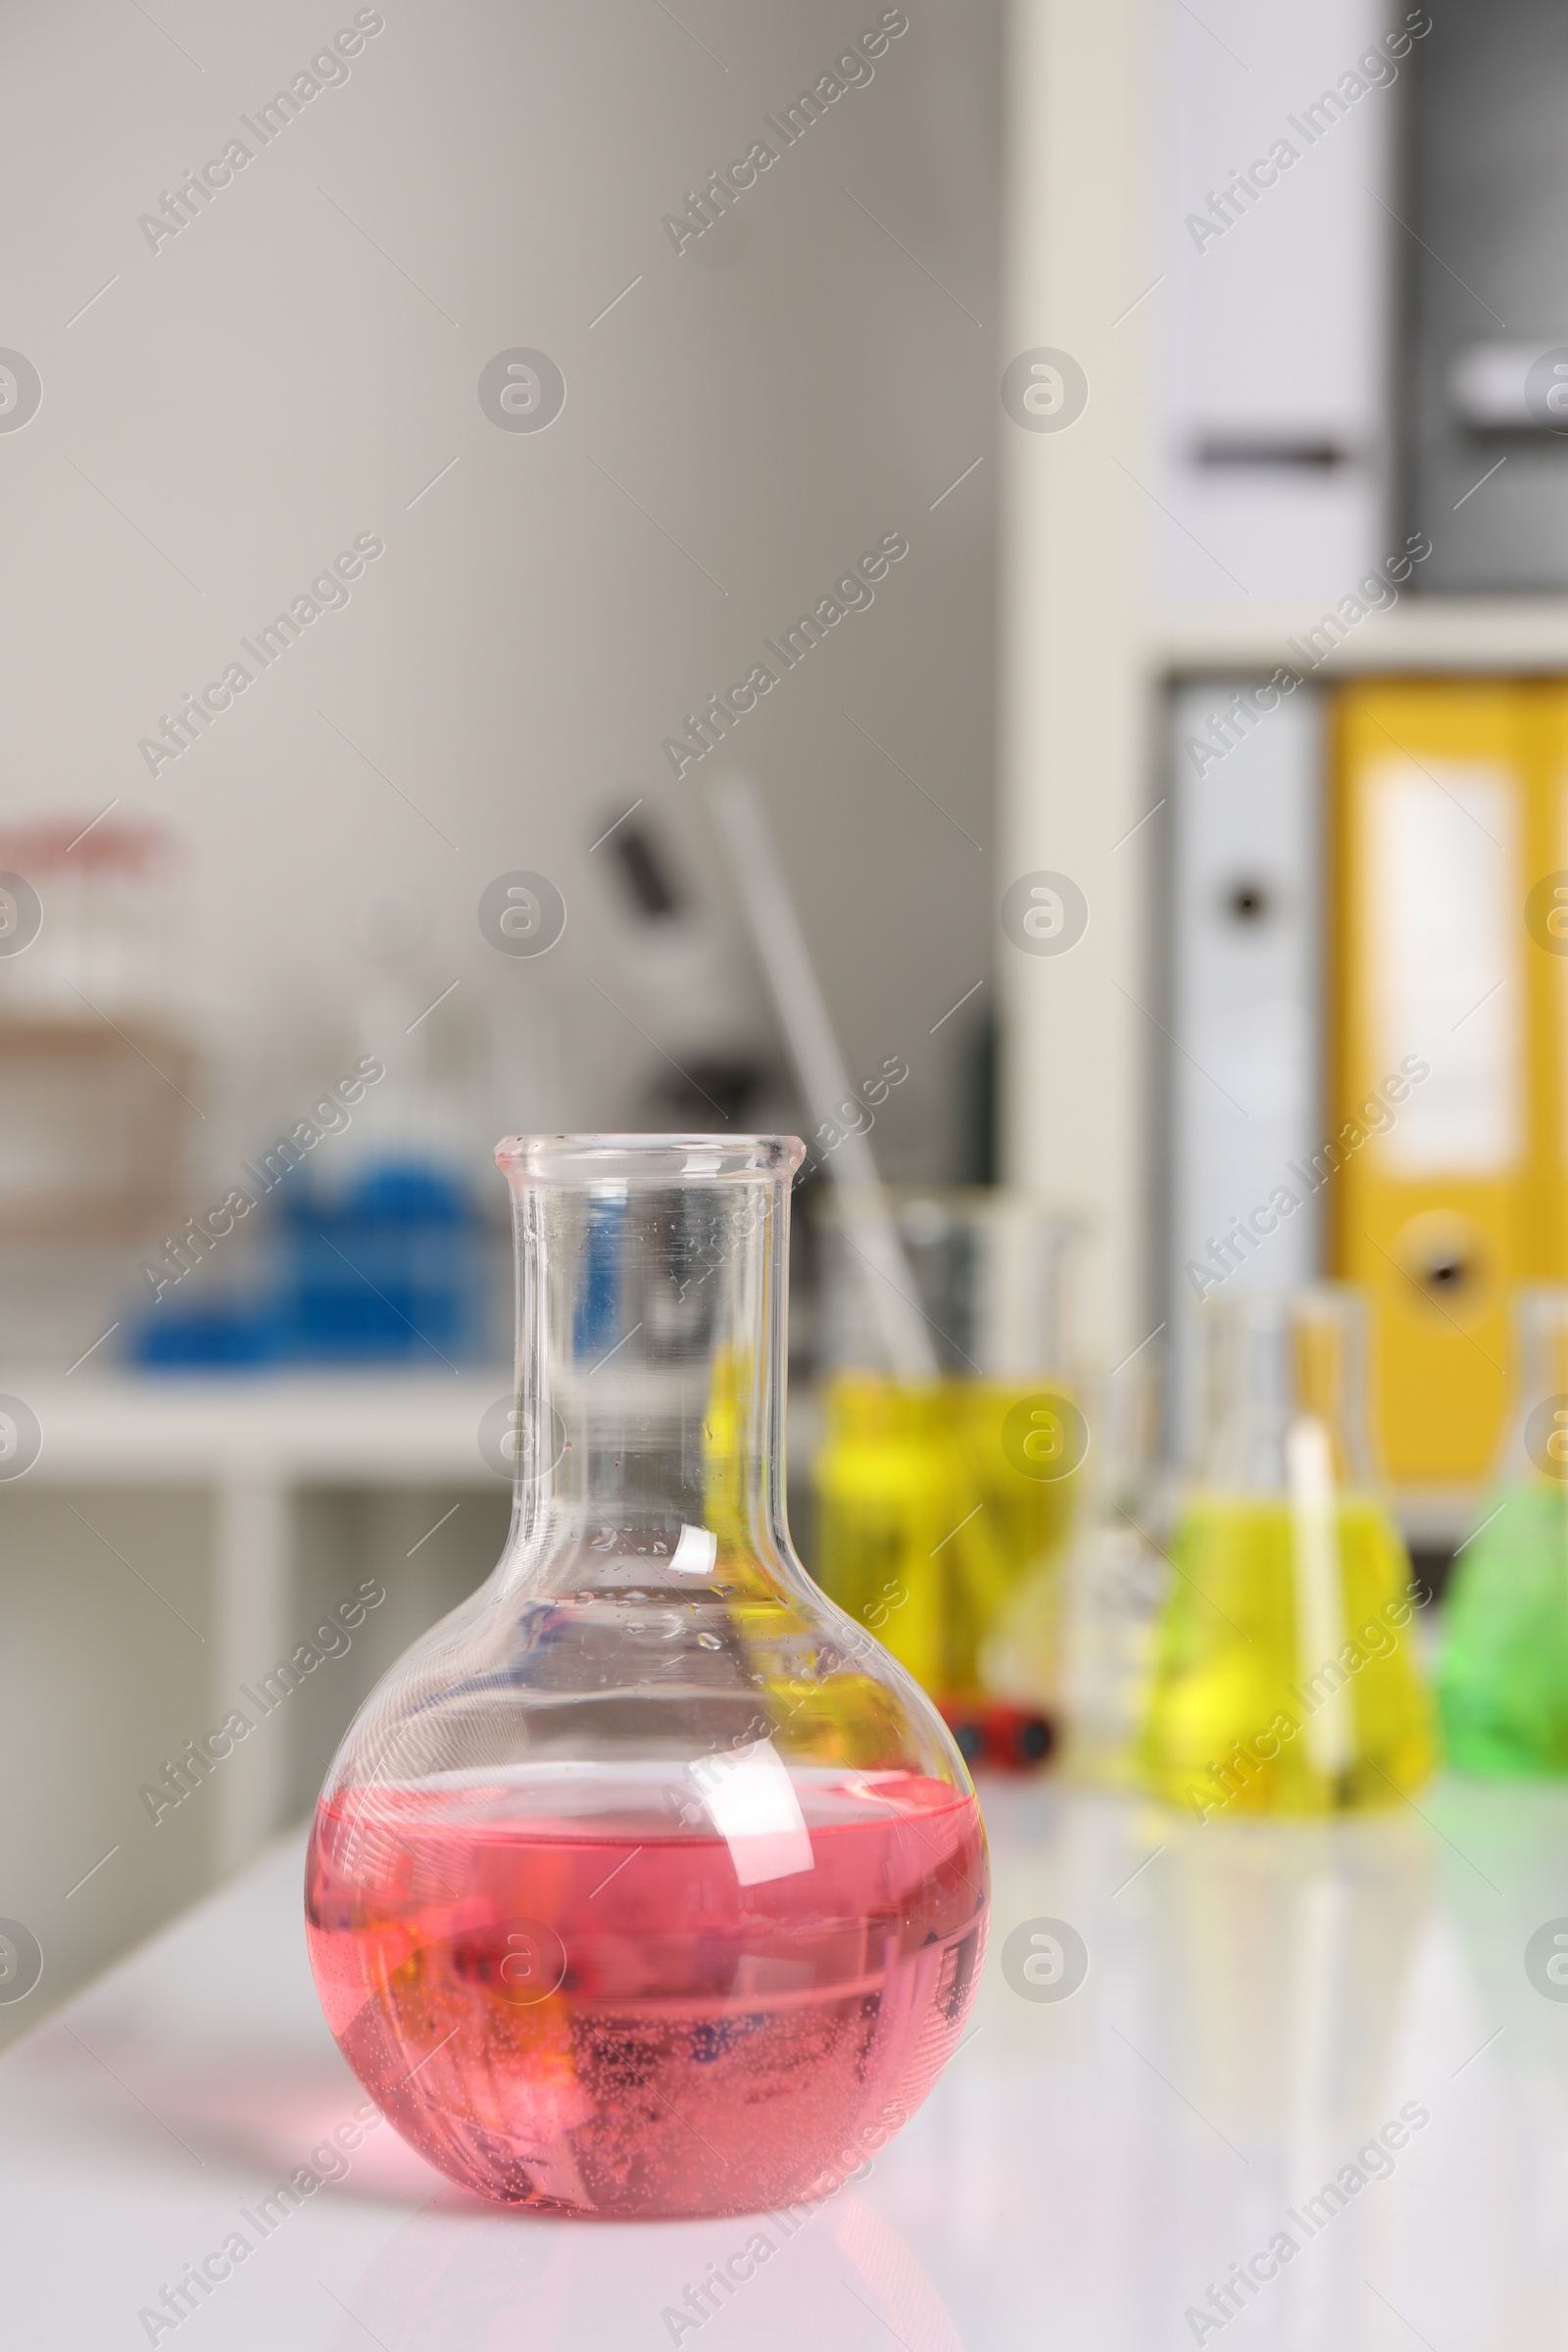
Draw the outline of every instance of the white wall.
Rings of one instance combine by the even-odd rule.
[[[883,1132],[910,1172],[942,1172],[952,1062],[972,1012],[930,1038],[930,1026],[987,967],[995,194],[994,20],[983,0],[924,13],[712,230],[678,256],[660,220],[710,168],[738,154],[881,11],[734,9],[643,6],[388,5],[384,31],[176,237],[150,251],[137,217],[236,133],[354,10],[291,4],[235,16],[172,0],[155,16],[93,0],[77,11],[14,14],[0,42],[9,270],[1,338],[39,368],[43,407],[0,447],[8,556],[0,597],[9,659],[7,815],[103,808],[167,821],[189,848],[192,936],[182,994],[207,1059],[193,1149],[219,1168],[333,1064],[355,1026],[366,975],[359,917],[372,893],[416,892],[431,921],[412,985],[463,983],[431,1035],[503,1016],[515,1037],[550,1017],[563,1035],[559,1083],[515,1086],[509,1123],[623,1117],[650,1070],[708,1027],[756,1034],[760,1016],[744,975],[673,1004],[645,967],[594,837],[641,793],[670,815],[699,887],[722,897],[699,824],[695,768],[677,786],[661,741],[888,530],[906,533],[911,555],[735,736],[770,795],[854,1066],[903,1052],[915,1075]],[[150,776],[136,744],[363,531],[381,535],[386,555],[176,762]],[[474,908],[489,879],[518,865],[553,875],[571,909],[565,940],[539,963],[503,961],[479,936]],[[565,374],[566,407],[545,433],[499,431],[477,402],[480,368],[512,346],[544,348]],[[979,458],[988,462],[932,513],[938,494]]]

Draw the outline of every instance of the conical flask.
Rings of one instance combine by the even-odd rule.
[[[1119,1788],[1130,1784],[1136,1771],[1135,1745],[1147,1714],[1157,1626],[1171,1571],[1161,1548],[1166,1515],[1165,1482],[1155,1462],[1160,1387],[1156,1351],[1147,1347],[1097,1384],[1089,1398],[1098,1438],[1085,1462],[1085,1497],[1064,1561],[1044,1555],[1015,1588],[981,1657],[988,1690],[1065,1719],[1067,1767],[1074,1777]]]
[[[957,2043],[984,1952],[989,1864],[973,1788],[952,1738],[908,1675],[813,1587],[792,1551],[782,1504],[785,1258],[790,1182],[804,1152],[794,1138],[561,1137],[508,1138],[496,1154],[513,1187],[519,1301],[515,1508],[503,1559],[481,1590],[417,1642],[367,1701],[338,1751],[318,1804],[308,1863],[306,1927],[326,2019],[352,2068],[405,2138],[458,2182],[499,2201],[564,2213],[669,2217],[761,2210],[830,2189],[914,2110]]]
[[[1392,1802],[1425,1779],[1434,1759],[1429,1705],[1414,1657],[1408,1561],[1400,1536],[1372,1483],[1365,1425],[1365,1309],[1354,1291],[1330,1285],[1286,1295],[1260,1293],[1215,1302],[1209,1310],[1209,1432],[1201,1474],[1179,1515],[1170,1554],[1173,1567],[1143,1744],[1145,1775],[1153,1791],[1207,1818],[1250,1812],[1321,1813]]]
[[[1437,1683],[1450,1760],[1462,1770],[1500,1775],[1568,1775],[1568,1289],[1544,1287],[1521,1292],[1515,1308],[1520,1392],[1496,1480],[1480,1512],[1478,1529],[1458,1551],[1446,1604]]]

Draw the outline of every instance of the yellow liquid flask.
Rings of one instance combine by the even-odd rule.
[[[1461,1770],[1497,1776],[1568,1776],[1568,1289],[1541,1287],[1521,1293],[1515,1309],[1521,1387],[1497,1480],[1484,1501],[1476,1532],[1458,1552],[1446,1605],[1437,1680],[1449,1759]]]
[[[1287,1295],[1256,1294],[1215,1302],[1210,1310],[1208,1433],[1200,1476],[1177,1517],[1167,1598],[1142,1748],[1144,1776],[1152,1792],[1208,1820],[1247,1813],[1321,1814],[1390,1803],[1421,1783],[1435,1760],[1430,1707],[1415,1658],[1408,1561],[1401,1538],[1373,1484],[1366,1434],[1364,1304],[1349,1288],[1325,1286]]]
[[[824,1433],[814,1474],[817,1508],[813,1568],[825,1591],[882,1641],[928,1690],[945,1699],[970,1698],[981,1690],[980,1652],[1026,1572],[1056,1574],[1070,1530],[1088,1437],[1066,1367],[1065,1279],[1075,1228],[1028,1195],[999,1187],[938,1191],[890,1190],[885,1195],[940,1371],[934,1382],[899,1379],[887,1365],[868,1285],[881,1279],[856,1246],[858,1202],[852,1191],[825,1203],[823,1237]]]

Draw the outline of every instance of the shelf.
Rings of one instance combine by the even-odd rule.
[[[1494,671],[1568,671],[1568,596],[1463,598],[1406,596],[1396,606],[1374,612],[1353,628],[1312,674],[1320,681],[1363,672],[1437,669]],[[1270,671],[1277,665],[1302,664],[1289,648],[1332,607],[1291,607],[1256,613],[1223,609],[1152,614],[1145,620],[1143,633],[1146,666],[1158,675],[1188,671]]]
[[[42,1452],[26,1476],[29,1486],[105,1485],[206,1486],[264,1476],[285,1486],[308,1484],[419,1485],[437,1481],[482,1486],[500,1483],[477,1449],[477,1426],[488,1406],[510,1394],[510,1369],[498,1364],[443,1375],[143,1375],[116,1373],[36,1380],[21,1369],[3,1375],[3,1386],[30,1405],[43,1431]]]
[[[24,1368],[0,1369],[0,1390],[23,1399],[37,1416],[44,1436],[40,1455],[24,1477],[27,1489],[118,1485],[185,1488],[268,1481],[279,1486],[408,1487],[436,1483],[499,1489],[503,1481],[478,1450],[478,1428],[486,1411],[512,1395],[511,1368],[499,1362],[441,1376],[419,1374],[142,1375],[121,1372],[39,1380]],[[810,1385],[797,1381],[791,1395],[792,1452],[803,1467],[814,1446],[819,1418]]]

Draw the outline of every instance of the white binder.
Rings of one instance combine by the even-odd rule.
[[[1280,1288],[1314,1279],[1321,1270],[1322,1203],[1311,1184],[1311,1154],[1323,1145],[1323,712],[1319,694],[1304,684],[1259,710],[1261,679],[1182,683],[1169,706],[1168,1006],[1153,1006],[1166,1025],[1165,1311],[1170,1333],[1174,1438],[1188,1456],[1201,1428],[1200,1298],[1250,1287]],[[1295,1194],[1298,1205],[1285,1212],[1276,1195]]]

